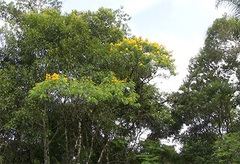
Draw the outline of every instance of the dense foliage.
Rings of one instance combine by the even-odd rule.
[[[239,30],[240,26],[238,18],[229,18],[225,16],[225,17],[216,20],[208,30],[205,45],[198,55],[190,61],[189,70],[189,74],[178,92],[172,95],[173,105],[174,110],[173,115],[176,121],[175,127],[179,127],[183,125],[187,125],[187,130],[179,137],[183,144],[182,153],[183,157],[187,163],[220,163],[224,161],[223,158],[226,156],[222,153],[232,153],[231,157],[227,155],[230,159],[226,161],[238,161],[239,157],[232,155],[238,151],[234,148],[237,141],[235,136],[239,133],[239,80],[240,75],[239,64],[239,55],[240,49]],[[226,145],[232,147],[234,151],[226,150]]]
[[[159,91],[150,81],[157,76],[163,77],[175,75],[174,60],[171,53],[162,45],[150,42],[146,39],[132,35],[126,22],[131,18],[121,10],[116,10],[101,8],[96,11],[73,11],[69,13],[61,13],[61,2],[57,0],[23,0],[8,3],[0,1],[0,18],[6,23],[0,30],[1,39],[0,50],[0,163],[99,163],[197,163],[239,163],[240,159],[239,149],[240,145],[239,99],[240,65],[239,61],[240,47],[239,31],[240,27],[239,18],[225,16],[214,21],[213,25],[208,29],[204,46],[200,51],[198,55],[190,60],[188,74],[178,91],[167,96]],[[170,146],[163,145],[160,140],[171,136],[180,141],[183,146],[179,154]],[[179,133],[183,127],[187,127],[184,133]],[[217,1],[219,5],[223,1]]]
[[[89,11],[85,12],[73,11],[69,13],[62,14],[60,10],[61,3],[57,1],[45,1],[41,0],[31,1],[24,0],[10,3],[1,2],[0,6],[2,10],[1,17],[6,23],[1,29],[2,42],[1,46],[0,83],[0,139],[1,147],[0,163],[139,163],[147,161],[144,157],[146,153],[142,144],[141,134],[148,130],[148,140],[155,144],[161,145],[159,139],[167,136],[168,128],[173,122],[168,107],[162,103],[164,97],[150,81],[159,74],[175,75],[174,60],[171,56],[171,52],[167,51],[164,46],[149,41],[140,37],[133,37],[130,33],[126,22],[130,18],[120,10],[114,10],[102,8],[94,12]],[[164,146],[161,152],[174,156],[173,160],[178,157],[172,147]],[[160,159],[169,160],[155,152],[155,156]]]

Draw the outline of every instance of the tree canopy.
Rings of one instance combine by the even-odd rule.
[[[176,75],[172,52],[167,50],[164,45],[149,41],[148,39],[133,35],[127,23],[131,18],[122,9],[116,10],[105,8],[100,8],[96,11],[73,11],[69,13],[61,13],[61,7],[62,3],[57,0],[21,0],[8,3],[0,1],[0,17],[6,24],[0,28],[1,41],[0,49],[0,163],[43,163],[47,164],[56,163],[163,163],[239,163],[239,88],[240,74],[239,59],[240,49],[239,30],[240,26],[238,17],[225,16],[215,20],[212,26],[208,29],[204,45],[197,56],[191,59],[188,69],[188,74],[177,92],[167,94],[161,93],[151,80],[159,76],[163,78]],[[183,146],[180,153],[176,153],[175,149],[171,146],[164,145],[160,140],[169,137],[175,137]],[[183,126],[187,127],[185,132],[180,133]],[[217,1],[219,6],[222,1]]]
[[[173,105],[174,110],[173,115],[178,128],[184,124],[188,126],[186,132],[180,136],[181,139],[184,145],[182,151],[183,156],[188,163],[213,163],[220,160],[213,158],[216,152],[219,153],[221,152],[215,144],[219,144],[226,134],[231,134],[238,125],[239,111],[239,51],[239,20],[236,18],[229,18],[226,16],[216,20],[208,30],[204,46],[198,55],[190,61],[189,68],[189,74],[180,88],[178,92],[172,95]]]
[[[162,101],[164,97],[150,81],[163,73],[167,75],[175,75],[175,67],[171,52],[166,50],[164,46],[157,43],[153,43],[141,37],[136,37],[129,33],[129,28],[125,22],[129,20],[129,16],[120,10],[101,8],[96,11],[73,11],[69,13],[61,13],[61,1],[27,1],[7,2],[2,1],[0,5],[2,10],[1,17],[7,24],[0,29],[3,40],[0,53],[1,57],[0,72],[1,83],[0,88],[0,135],[1,151],[0,162],[5,163],[133,163],[144,161],[140,156],[145,156],[138,151],[142,149],[139,142],[143,141],[140,137],[145,130],[150,131],[147,138],[161,145],[159,139],[167,136],[168,128],[172,123],[170,110]],[[175,151],[166,146],[163,150],[170,154]]]

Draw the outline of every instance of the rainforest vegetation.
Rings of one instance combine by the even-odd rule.
[[[132,34],[127,22],[131,19],[122,9],[116,10],[105,8],[100,8],[96,11],[78,11],[74,10],[70,13],[61,13],[62,2],[57,0],[21,0],[8,3],[4,1],[0,1],[0,19],[5,23],[0,29],[0,164],[16,163],[20,164],[81,163],[137,164],[170,163],[174,164],[227,163],[240,163],[240,139],[239,104],[240,62],[239,58],[240,50],[240,42],[239,1],[217,1],[216,5],[226,4],[232,6],[233,16],[226,15],[214,21],[207,31],[204,45],[198,53],[189,62],[188,73],[178,91],[166,94],[159,91],[157,87],[150,82],[157,77],[164,78],[177,75],[172,52],[166,49],[163,43],[151,42],[146,38]],[[183,144],[181,150],[177,153],[173,146],[164,145],[160,140],[171,137]],[[179,133],[184,126],[186,131]]]

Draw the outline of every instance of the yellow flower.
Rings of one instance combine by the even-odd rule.
[[[147,39],[146,37],[145,42],[148,42],[148,38]]]
[[[144,64],[140,62],[138,63],[140,67],[141,66]]]
[[[55,73],[52,75],[52,80],[58,80],[59,79],[59,75]]]
[[[111,47],[113,44],[114,43],[110,43]]]
[[[126,78],[122,80],[121,81],[121,82],[126,83],[127,82],[127,78]]]
[[[124,49],[127,51],[128,51],[128,48]]]
[[[115,85],[118,81],[118,80],[114,75],[112,82],[115,82]]]
[[[35,86],[38,87],[39,85],[39,83],[36,83]]]
[[[137,48],[139,46],[135,44],[134,47]]]
[[[120,53],[123,53],[121,50]]]
[[[128,101],[133,101],[133,98],[131,97],[127,98],[130,100]]]
[[[48,81],[46,80],[51,79],[51,75],[50,74],[46,74],[46,78],[45,81]]]
[[[67,82],[67,78],[63,78],[65,82]]]
[[[114,49],[110,48],[110,52],[111,51]]]

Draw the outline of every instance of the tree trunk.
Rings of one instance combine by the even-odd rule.
[[[78,129],[79,133],[79,137],[78,135],[75,145],[75,149],[77,152],[77,154],[75,156],[75,162],[73,163],[80,163],[80,158],[81,148],[82,144],[81,146],[82,142],[82,136],[81,125],[81,121],[79,121]]]
[[[44,152],[44,164],[50,164],[50,159],[49,144],[50,144],[49,137],[49,125],[47,113],[45,109],[44,108],[43,119],[43,136]]]
[[[98,163],[101,163],[103,156],[103,155],[105,151],[108,151],[106,150],[110,142],[112,142],[112,141],[114,138],[116,134],[116,133],[115,131],[109,139],[108,139],[101,152],[100,156],[98,160]],[[108,154],[106,155],[107,163],[109,163],[109,161]]]

